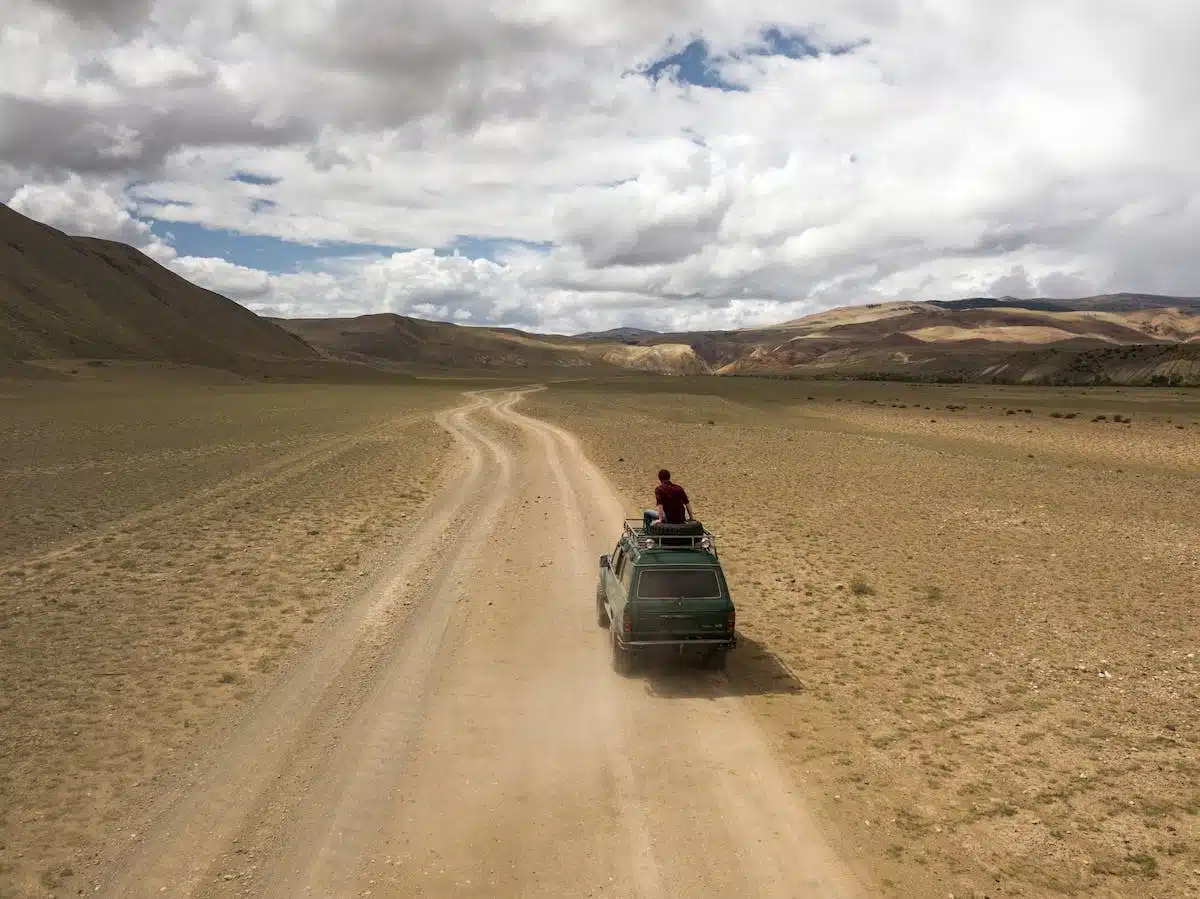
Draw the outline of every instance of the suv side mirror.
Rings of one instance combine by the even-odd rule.
[[[611,566],[611,562],[609,554],[605,554],[600,556],[600,567],[603,569],[609,569]]]

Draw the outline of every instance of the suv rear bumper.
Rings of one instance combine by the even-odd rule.
[[[734,649],[737,641],[735,634],[731,636],[713,637],[642,639],[627,640],[618,635],[617,642],[621,649],[639,649],[665,647],[696,647],[726,649]]]

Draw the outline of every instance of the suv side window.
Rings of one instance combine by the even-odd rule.
[[[618,577],[628,596],[631,584],[634,566],[628,562],[628,556],[623,556],[621,568],[618,573]]]
[[[627,555],[623,546],[619,546],[616,552],[613,567],[614,576],[620,581],[627,565]]]

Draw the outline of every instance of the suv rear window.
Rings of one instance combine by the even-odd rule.
[[[640,573],[637,592],[638,598],[651,599],[700,598],[719,598],[721,594],[719,583],[715,572],[709,569],[678,569],[674,570],[646,570]]]

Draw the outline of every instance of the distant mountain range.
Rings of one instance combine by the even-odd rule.
[[[1124,313],[1169,308],[1189,309],[1193,312],[1200,312],[1200,298],[1128,293],[1119,293],[1074,299],[1020,299],[1008,296],[999,298],[976,297],[950,301],[934,301],[930,304],[950,309],[975,309],[1007,307],[1049,312],[1080,311]]]
[[[383,313],[340,319],[261,318],[233,301],[186,281],[132,248],[115,242],[66,235],[0,205],[0,375],[50,369],[63,360],[128,360],[214,368],[260,377],[380,377],[406,373],[524,372],[531,375],[598,374],[638,371],[672,374],[760,375],[1071,384],[1200,384],[1200,298],[1123,293],[1072,300],[974,297],[955,301],[906,301],[842,307],[773,326],[739,330],[662,333],[634,327],[568,336],[531,334],[514,329],[464,326]]]
[[[1028,383],[1200,383],[1200,298],[1124,293],[1071,300],[976,297],[952,301],[911,302],[905,301],[843,307],[763,328],[630,336],[637,345],[651,346],[659,342],[689,345],[715,374],[817,376],[928,380],[1005,381]]]
[[[1200,384],[1200,298],[1115,294],[1071,301],[980,297],[953,301],[883,303],[830,310],[774,326],[752,329],[662,333],[640,328],[621,328],[566,337],[420,321],[391,314],[342,319],[272,320],[314,345],[341,358],[447,370],[488,368],[635,369],[673,374],[754,375],[1038,383]]]

